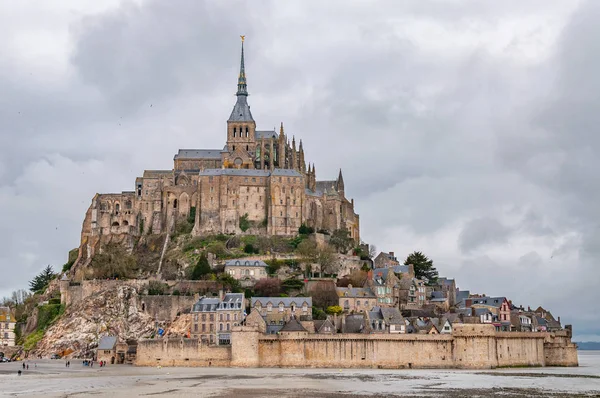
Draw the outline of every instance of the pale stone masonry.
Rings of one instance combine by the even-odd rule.
[[[4,346],[9,347],[15,346],[15,333],[16,321],[14,312],[8,307],[0,307],[0,348]]]
[[[492,325],[469,325],[455,324],[452,334],[425,335],[417,334],[311,334],[305,331],[282,332],[276,335],[266,335],[253,326],[235,327],[231,334],[231,346],[212,347],[201,344],[198,339],[142,340],[138,346],[137,366],[210,366],[227,366],[250,367],[309,367],[332,368],[458,368],[485,369],[512,366],[578,366],[576,346],[570,340],[570,331],[566,330],[554,333],[534,333],[496,332]]]
[[[294,235],[302,224],[321,230],[347,229],[356,242],[360,242],[359,217],[354,208],[354,201],[346,197],[344,180],[340,169],[337,178],[317,181],[316,166],[307,163],[302,140],[297,146],[295,138],[286,133],[282,123],[279,130],[258,130],[247,101],[248,96],[243,47],[236,102],[226,125],[226,142],[222,149],[180,149],[174,157],[173,170],[147,170],[137,179],[130,192],[95,194],[84,219],[79,256],[76,264],[91,258],[100,245],[107,242],[122,242],[131,246],[135,237],[145,234],[158,234],[172,231],[175,225],[188,219],[194,223],[193,234],[198,235],[222,233],[276,235]]]

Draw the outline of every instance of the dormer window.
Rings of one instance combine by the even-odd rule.
[[[272,310],[272,305],[273,304],[269,303],[267,305],[267,311],[271,312]]]
[[[285,304],[281,303],[279,305],[279,312],[283,312],[284,310],[284,305]]]

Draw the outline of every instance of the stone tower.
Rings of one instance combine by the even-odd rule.
[[[237,101],[227,122],[227,148],[230,154],[229,158],[233,165],[226,165],[226,167],[231,166],[238,168],[254,168],[254,160],[256,152],[256,143],[255,136],[256,124],[252,116],[247,100],[248,95],[245,71],[244,54],[244,39],[242,36],[241,61],[236,94]]]

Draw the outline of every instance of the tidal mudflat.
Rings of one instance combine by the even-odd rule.
[[[22,369],[22,362],[0,364],[0,397],[143,397],[150,396],[189,397],[226,397],[235,398],[276,396],[280,398],[303,397],[455,397],[549,397],[600,396],[600,351],[579,353],[580,368],[534,368],[502,369],[483,371],[445,370],[302,369],[261,368],[257,369],[235,368],[155,368],[114,365],[103,368],[82,366],[81,361],[73,360],[69,369],[62,360],[27,361],[29,368],[21,376],[17,376],[18,369]]]

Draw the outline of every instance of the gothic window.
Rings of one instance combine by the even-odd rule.
[[[246,151],[249,151],[249,145],[246,145]]]
[[[249,131],[247,126],[246,128],[246,132],[245,130],[246,135],[244,136],[248,137],[249,135]]]
[[[117,203],[115,206],[115,211],[118,216],[120,209],[120,205]]]
[[[236,127],[234,127],[233,132],[233,137],[236,137]]]
[[[177,199],[175,199],[173,203],[173,208],[177,208]]]

